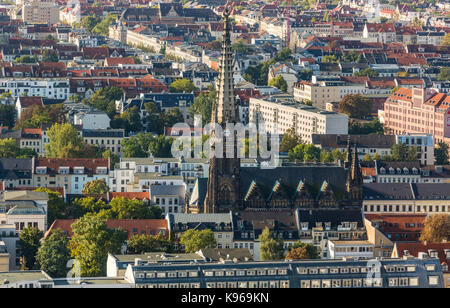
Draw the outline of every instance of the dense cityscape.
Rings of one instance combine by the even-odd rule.
[[[450,288],[450,2],[443,0],[191,0],[3,0],[0,4],[0,288],[174,288],[185,289],[224,288]],[[269,293],[234,293],[225,297],[227,302],[270,302]],[[214,304],[223,298],[188,292],[174,302]]]

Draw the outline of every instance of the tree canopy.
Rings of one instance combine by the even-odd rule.
[[[347,114],[349,117],[359,119],[364,119],[368,117],[371,113],[372,109],[370,100],[369,100],[360,94],[348,94],[343,98],[339,104],[339,112]]]
[[[77,131],[72,125],[68,123],[64,124],[60,124],[56,123],[48,130],[47,134],[49,138],[49,143],[45,145],[46,155],[49,158],[76,158],[85,157],[86,153],[86,148],[90,146],[84,143],[83,138],[79,136]]]
[[[43,236],[43,232],[38,229],[39,228],[29,226],[25,228],[20,232],[19,241],[19,245],[22,258],[22,262],[25,261],[26,268],[31,270],[37,268],[36,259],[36,255],[38,250],[40,246],[40,241]]]
[[[193,119],[195,115],[201,115],[203,125],[210,123],[213,106],[216,99],[216,91],[214,90],[207,93],[202,92],[194,99],[194,103],[189,107],[189,113]]]
[[[443,142],[439,142],[437,148],[435,148],[435,154],[436,164],[443,165],[449,164],[449,146],[447,143]]]
[[[298,145],[302,143],[301,137],[296,133],[294,127],[287,129],[284,135],[280,144],[280,152],[285,153],[287,153],[292,150]]]
[[[108,193],[109,189],[108,185],[104,179],[100,179],[98,180],[94,180],[86,183],[84,186],[82,193],[88,195],[102,195]]]
[[[186,253],[194,253],[204,248],[215,248],[217,244],[212,231],[208,229],[203,230],[199,230],[189,229],[180,237],[180,245],[184,245]]]
[[[278,239],[274,239],[272,234],[267,226],[261,234],[258,239],[260,242],[260,246],[261,260],[264,261],[276,260],[280,260],[284,258],[284,244],[282,240]]]
[[[68,271],[67,264],[70,259],[70,251],[68,247],[69,239],[62,230],[56,229],[58,230],[53,231],[51,235],[44,240],[42,244],[37,253],[36,258],[40,265],[40,269],[44,271],[52,277],[57,278],[65,278]]]
[[[169,85],[169,88],[170,92],[175,93],[191,93],[195,90],[197,89],[191,80],[187,79],[178,79]]]
[[[120,253],[122,245],[127,238],[127,232],[120,229],[109,229],[106,224],[106,220],[95,215],[87,214],[72,224],[71,228],[74,233],[68,245],[71,253],[71,257],[75,258],[80,264],[80,273],[81,277],[88,277],[105,276],[106,272],[106,262],[108,253],[116,254]]]
[[[133,236],[128,242],[127,248],[129,254],[141,254],[153,252],[167,252],[172,250],[173,245],[169,238],[168,238],[160,233],[156,235],[145,235],[147,234]]]
[[[285,79],[280,75],[276,77],[271,79],[269,83],[269,86],[271,86],[275,87],[284,92],[287,92],[288,86],[288,85]]]
[[[435,215],[428,216],[425,222],[424,228],[421,234],[420,241],[424,242],[433,243],[437,243],[446,242],[450,241],[450,215],[444,214],[433,214]]]

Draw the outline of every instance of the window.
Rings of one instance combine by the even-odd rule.
[[[301,288],[310,288],[311,286],[311,282],[308,280],[302,280],[300,286],[301,284]]]
[[[429,285],[430,285],[434,286],[439,284],[439,277],[437,276],[430,276],[429,279]]]

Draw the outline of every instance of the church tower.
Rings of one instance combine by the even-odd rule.
[[[232,155],[226,151],[225,135],[223,145],[223,157],[212,157],[210,163],[206,197],[205,199],[203,213],[226,213],[232,210],[236,210],[241,207],[240,192],[240,159],[238,158],[236,132],[234,132],[235,136],[234,141],[234,149]],[[220,65],[219,84],[218,82],[216,101],[213,107],[211,122],[219,124],[225,133],[226,124],[231,123],[235,124],[239,122],[239,115],[235,100],[234,91],[233,68],[233,56],[231,38],[230,34],[231,28],[228,8],[224,13],[224,27]]]
[[[357,202],[362,202],[363,196],[363,179],[359,161],[357,144],[355,142],[353,152],[351,146],[350,135],[348,139],[347,167],[348,169],[346,185],[347,199],[351,205],[356,205]]]

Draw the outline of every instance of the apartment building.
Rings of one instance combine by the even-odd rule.
[[[22,7],[22,18],[24,22],[31,24],[46,24],[53,25],[59,22],[59,8],[53,0],[33,0],[24,3]]]
[[[383,259],[375,261],[338,260],[280,261],[261,262],[223,263],[197,263],[171,264],[163,265],[152,262],[144,262],[137,264],[129,264],[125,272],[125,279],[138,288],[261,288],[389,288],[444,288],[444,280],[441,267],[438,259],[418,258],[411,257],[402,259]]]
[[[108,149],[114,154],[121,156],[122,155],[121,150],[121,143],[125,136],[125,132],[124,129],[83,129],[81,132],[83,139],[87,144],[92,145],[98,146],[99,148]]]
[[[426,134],[432,134],[434,137],[434,143],[445,142],[450,143],[450,96],[430,90],[415,88],[410,89],[400,88],[386,100],[384,112],[385,126],[388,132],[398,135],[413,134],[417,133]]]
[[[2,182],[5,189],[9,189],[19,187],[33,187],[32,184],[33,164],[34,164],[32,159],[18,159],[0,158],[0,182]]]
[[[275,134],[283,134],[289,129],[293,127],[298,135],[301,137],[304,142],[311,143],[313,134],[348,134],[348,116],[337,112],[327,111],[313,107],[296,103],[288,100],[277,101],[274,99],[264,99],[250,98],[249,117],[250,123],[255,123],[261,127],[263,125],[268,133]]]
[[[429,215],[436,214],[450,214],[450,183],[434,183],[430,184],[412,183],[399,183],[395,184],[371,183],[364,185],[364,192],[363,209],[365,214],[425,214]]]
[[[64,100],[69,97],[69,84],[68,80],[60,79],[38,79],[0,78],[0,92],[6,92],[10,91],[14,97],[26,96],[40,97],[52,99]]]
[[[403,135],[396,135],[396,144],[404,144],[408,146],[413,146],[418,150],[419,160],[422,165],[433,165],[435,162],[434,149],[435,151],[434,143],[434,139],[432,134],[415,133],[410,133]]]
[[[194,214],[175,213],[166,215],[166,220],[168,221],[169,231],[173,236],[176,248],[185,249],[179,242],[180,237],[189,229],[203,230],[208,229],[213,232],[217,243],[217,248],[233,248],[234,229],[233,228],[233,216],[231,212],[230,213],[202,214]]]
[[[32,187],[47,187],[51,188],[56,187],[64,187],[67,194],[81,194],[85,184],[88,182],[95,180],[105,180],[106,183],[109,183],[109,159],[51,159],[39,158],[34,161],[33,172]]]

